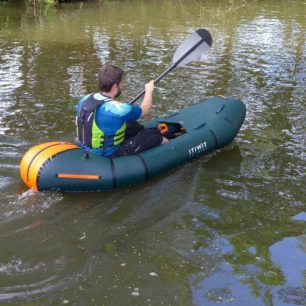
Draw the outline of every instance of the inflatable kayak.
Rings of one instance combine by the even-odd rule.
[[[88,152],[71,143],[65,142],[50,142],[34,146],[23,157],[20,166],[21,178],[28,187],[38,191],[51,190],[76,191],[101,191],[123,186],[140,183],[200,156],[208,154],[231,143],[237,134],[245,118],[246,110],[244,103],[237,99],[217,97],[213,97],[201,101],[180,111],[147,123],[146,127],[160,126],[163,132],[171,139],[164,144],[134,155],[111,158],[96,155]]]

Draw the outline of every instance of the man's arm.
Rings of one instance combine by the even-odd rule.
[[[142,113],[141,118],[142,118],[149,114],[151,110],[153,101],[153,100],[154,81],[155,80],[152,80],[146,84],[145,85],[145,93],[144,98],[140,106],[142,110]]]

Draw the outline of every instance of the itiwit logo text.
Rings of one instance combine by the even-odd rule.
[[[196,155],[200,155],[202,153],[206,151],[207,147],[207,142],[206,141],[199,144],[198,145],[193,147],[188,150],[189,154],[191,157]]]

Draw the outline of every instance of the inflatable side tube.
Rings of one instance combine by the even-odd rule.
[[[75,149],[79,149],[79,147],[73,144],[68,143],[64,142],[49,142],[39,145],[35,146],[28,151],[27,152],[22,159],[20,165],[20,173],[21,177],[28,187],[37,191],[40,190],[38,186],[38,181],[41,170],[46,162],[50,161],[53,157],[62,152],[73,150]]]

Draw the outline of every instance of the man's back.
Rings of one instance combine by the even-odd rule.
[[[123,135],[122,141],[123,140],[125,131],[125,122],[130,121],[134,121],[140,118],[142,111],[140,107],[131,105],[126,103],[122,103],[114,100],[99,93],[97,93],[91,96],[97,101],[103,102],[96,108],[95,112],[95,116],[93,124],[97,126],[100,131],[101,129],[103,136],[103,146],[95,148],[93,146],[89,146],[85,144],[80,143],[81,147],[93,153],[106,156],[110,156],[110,155],[118,150],[119,146],[118,140],[122,140],[117,135]],[[91,95],[88,95],[81,100],[78,106],[78,116],[82,106],[86,100],[90,98]]]

